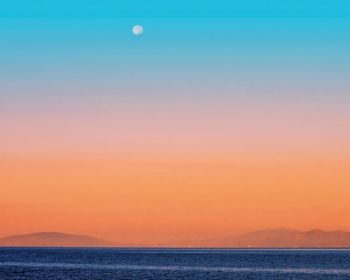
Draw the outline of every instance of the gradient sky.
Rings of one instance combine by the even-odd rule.
[[[250,230],[279,227],[306,229],[316,228],[350,230],[350,79],[350,2],[343,0],[310,0],[166,1],[66,0],[56,1],[14,0],[1,2],[0,17],[0,236],[38,231],[60,231],[89,234],[121,242],[134,242],[140,244],[179,244],[184,240],[226,237]],[[130,31],[134,24],[144,25],[144,34],[135,37]]]

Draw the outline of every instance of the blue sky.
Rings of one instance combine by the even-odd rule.
[[[173,95],[202,94],[237,95],[244,94],[261,95],[267,98],[293,98],[300,95],[304,98],[330,98],[342,100],[347,99],[350,86],[348,81],[350,60],[350,2],[341,0],[269,1],[107,1],[36,1],[1,1],[0,20],[0,59],[2,63],[0,69],[2,98],[13,96],[35,96],[42,92],[49,94],[58,91],[67,93],[76,92],[86,94],[86,89],[94,89],[99,92],[125,92],[131,94],[143,88],[150,92],[157,91]],[[132,36],[130,29],[135,24],[143,24],[146,33],[139,37]]]
[[[154,0],[144,1],[138,0],[134,1],[124,0],[75,0],[71,1],[67,0],[57,1],[41,0],[15,0],[13,1],[2,1],[1,6],[1,16],[14,17],[29,16],[27,17],[82,16],[95,16],[99,17],[108,16],[119,16],[132,17],[139,16],[143,17],[151,16],[170,17],[168,16],[181,17],[186,16],[191,17],[206,16],[211,17],[220,16],[284,16],[311,16],[332,17],[349,16],[350,8],[349,2],[345,0],[308,0],[300,1],[286,0],[282,1],[276,0],[240,0],[230,1],[194,0],[190,1],[180,0]]]

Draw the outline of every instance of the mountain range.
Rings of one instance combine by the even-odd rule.
[[[21,246],[26,247],[26,246],[39,247],[110,247],[117,246],[117,244],[104,240],[84,235],[76,235],[64,233],[56,232],[40,232],[36,233],[33,233],[21,235],[16,235],[0,238],[0,246],[4,246],[15,247]]]
[[[256,231],[233,237],[221,239],[203,240],[198,240],[190,242],[177,242],[175,247],[211,247],[234,248],[350,248],[350,232],[342,231],[325,231],[316,229],[308,231],[302,231],[290,229],[274,229],[266,230]],[[115,243],[105,240],[83,235],[78,235],[56,232],[40,232],[28,234],[8,236],[0,239],[0,246],[19,247],[17,246],[50,247],[135,247],[135,245]],[[164,247],[170,247],[174,246],[171,243],[162,245]]]
[[[217,242],[217,247],[246,247],[269,248],[334,248],[350,248],[350,232],[342,231],[325,231],[317,229],[308,231],[302,231],[290,229],[275,229],[271,230],[264,230],[247,233],[236,237],[219,240]]]

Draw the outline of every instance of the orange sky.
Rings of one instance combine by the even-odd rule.
[[[345,111],[339,110],[311,112],[309,107],[300,109],[296,107],[272,108],[265,113],[254,106],[240,110],[238,104],[236,110],[223,107],[214,114],[204,107],[195,114],[183,108],[183,114],[178,114],[178,108],[169,111],[142,113],[142,118],[132,112],[90,111],[86,109],[59,115],[54,112],[47,112],[44,119],[34,110],[23,115],[6,113],[9,121],[1,123],[3,134],[1,142],[0,175],[0,235],[6,235],[39,231],[60,231],[93,235],[114,241],[149,245],[171,242],[175,245],[184,240],[227,237],[246,231],[265,228],[286,227],[301,229],[321,228],[350,230],[350,177],[349,173],[350,159],[348,145],[349,135]]]
[[[315,160],[309,161],[293,159],[288,161],[270,160],[262,162],[237,160],[230,162],[217,161],[185,162],[130,162],[114,160],[92,159],[83,160],[53,159],[24,160],[1,161],[1,168],[4,172],[1,177],[2,194],[0,198],[0,215],[3,235],[8,234],[38,231],[62,231],[91,234],[122,242],[155,243],[193,238],[197,236],[205,237],[222,237],[253,229],[283,226],[297,228],[349,229],[348,219],[350,212],[348,200],[350,196],[348,167],[350,162],[346,160]]]

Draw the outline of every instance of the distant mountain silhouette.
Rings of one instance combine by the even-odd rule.
[[[64,233],[56,232],[39,232],[35,233],[20,235],[16,235],[0,238],[0,246],[12,246],[16,247],[20,246],[47,247],[107,247],[118,246],[111,242],[84,235],[76,235]]]
[[[316,229],[309,231],[301,231],[290,229],[285,229],[279,229],[265,230],[250,232],[239,236],[217,240],[197,240],[190,242],[175,242],[177,247],[185,246],[186,247],[212,247],[235,248],[326,248],[350,248],[350,232],[342,231],[325,231]],[[4,238],[0,238],[0,246],[27,247],[25,246],[40,247],[124,247],[128,246],[135,247],[135,244],[118,244],[104,240],[84,235],[78,235],[56,232],[39,232],[30,234],[9,236]],[[172,243],[163,244],[164,248],[174,246]],[[137,246],[142,248],[142,245]]]
[[[350,232],[340,231],[325,231],[316,229],[309,231],[301,231],[290,229],[273,229],[271,230],[264,230],[247,233],[233,238],[229,238],[218,241],[216,246],[225,247],[242,247],[281,248],[285,247],[290,248],[325,248],[329,247],[340,248],[350,248]]]

